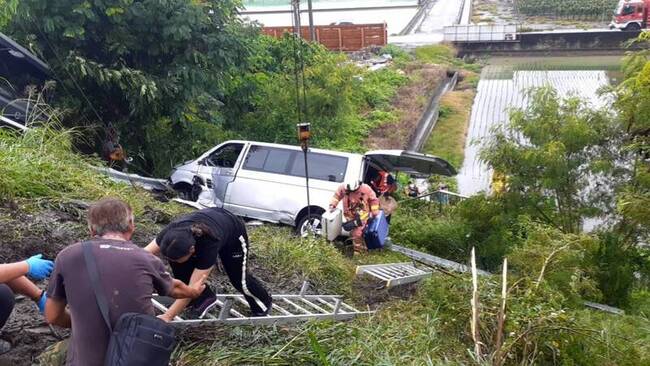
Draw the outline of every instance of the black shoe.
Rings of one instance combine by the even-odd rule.
[[[190,309],[190,313],[193,318],[199,319],[203,319],[209,311],[213,309],[217,305],[218,301],[216,295],[212,294],[210,296],[206,297],[199,302],[193,305]]]
[[[267,310],[265,311],[259,312],[253,311],[251,310],[250,316],[253,317],[262,317],[269,316],[271,312],[272,308],[272,303],[267,305],[266,304]]]
[[[0,355],[4,354],[10,351],[11,351],[12,347],[11,343],[8,342],[4,340],[0,340]]]

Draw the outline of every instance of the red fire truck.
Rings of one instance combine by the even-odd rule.
[[[649,19],[650,0],[620,0],[612,21],[610,24],[610,28],[614,29],[615,28],[630,31],[637,31],[648,27]]]

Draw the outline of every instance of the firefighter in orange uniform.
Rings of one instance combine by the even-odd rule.
[[[390,225],[391,215],[398,208],[398,204],[392,194],[397,191],[397,183],[394,177],[388,171],[380,170],[377,175],[370,183],[370,184],[377,196],[380,203],[380,206],[386,216],[386,220]]]
[[[397,185],[394,177],[388,172],[383,170],[378,172],[377,176],[371,181],[371,185],[378,196],[394,193],[397,189]]]
[[[363,239],[363,231],[371,214],[373,217],[379,214],[379,201],[371,187],[359,181],[352,183],[344,183],[340,185],[332,198],[329,206],[331,211],[335,210],[340,201],[343,201],[343,215],[347,221],[344,225],[345,230],[350,231],[351,238],[353,242],[355,254],[366,252],[367,248]]]

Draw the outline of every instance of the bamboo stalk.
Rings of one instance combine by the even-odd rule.
[[[565,244],[565,245],[552,251],[550,255],[546,258],[542,267],[535,286],[535,289],[537,289],[542,281],[547,267],[555,256],[556,254],[565,249],[569,246],[569,244]]]
[[[503,266],[502,281],[502,300],[500,309],[498,315],[498,326],[497,330],[496,351],[494,365],[498,366],[502,364],[502,356],[501,349],[503,340],[503,336],[505,317],[505,312],[508,292],[507,287],[507,258],[504,258]]]
[[[478,362],[481,362],[482,357],[481,352],[480,342],[479,325],[479,313],[478,308],[479,304],[478,299],[478,286],[477,271],[475,255],[475,248],[473,247],[471,251],[471,267],[472,275],[473,291],[471,304],[472,310],[472,315],[471,326],[472,336],[474,343],[475,352]]]

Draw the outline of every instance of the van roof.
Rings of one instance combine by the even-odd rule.
[[[295,150],[301,150],[301,146],[294,145],[280,144],[263,142],[247,140],[228,140],[223,143],[248,143],[263,146],[281,148]],[[364,156],[361,154],[344,152],[333,150],[322,149],[314,148],[310,148],[308,151],[318,153],[324,153],[334,155],[349,157],[357,157],[361,158]]]

